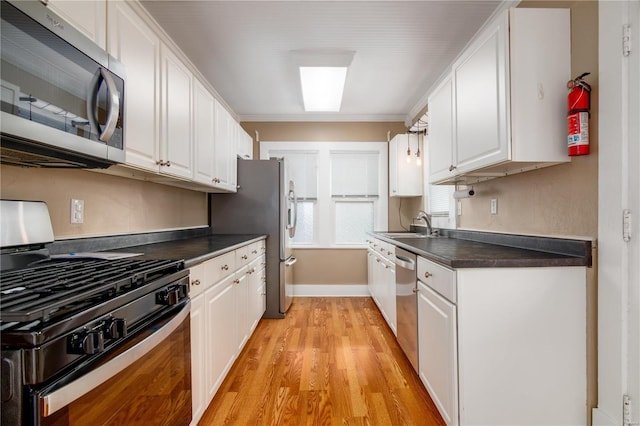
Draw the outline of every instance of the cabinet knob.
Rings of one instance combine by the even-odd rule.
[[[262,296],[266,296],[266,292],[262,292],[261,294]]]
[[[227,270],[229,269],[228,265],[226,264],[222,266],[221,269],[226,271]]]
[[[253,254],[257,254],[257,250],[252,250],[251,254],[252,253]]]
[[[172,162],[169,161],[165,162],[165,166],[168,167],[172,166],[171,165],[171,163]]]
[[[453,165],[450,165],[449,170],[450,171],[454,171],[457,167]]]
[[[419,289],[417,288],[413,288],[412,291],[414,293],[418,293],[419,291]]]
[[[376,262],[380,263],[380,259],[378,258],[376,258]]]
[[[247,255],[243,255],[241,258],[244,260],[247,260],[248,258],[248,256]]]
[[[240,280],[238,279],[234,279],[233,283],[238,284],[240,283]]]
[[[429,278],[430,277],[434,275],[428,272],[425,272],[424,276],[425,278]]]
[[[201,284],[200,280],[195,280],[190,284],[197,286]]]
[[[391,251],[387,251],[387,254],[390,255],[393,253]]]

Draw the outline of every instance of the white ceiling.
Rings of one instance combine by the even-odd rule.
[[[242,121],[318,121],[329,120],[352,121],[407,121],[422,108],[426,92],[502,1],[495,1],[312,1],[154,1],[143,1],[144,6],[193,62]],[[316,49],[356,51],[348,72],[342,107],[340,113],[304,113],[299,79],[291,51]]]

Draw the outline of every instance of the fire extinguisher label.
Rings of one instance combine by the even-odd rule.
[[[588,112],[576,112],[568,115],[567,119],[568,123],[568,145],[569,147],[581,145],[589,145],[589,135]]]

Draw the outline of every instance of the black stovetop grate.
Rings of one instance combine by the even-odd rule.
[[[183,262],[172,260],[138,260],[126,259],[114,260],[92,259],[66,259],[62,260],[49,260],[27,268],[2,273],[0,280],[0,320],[4,323],[33,321],[37,320],[46,321],[53,317],[80,310],[85,306],[91,306],[102,301],[138,288],[160,277],[183,269]]]

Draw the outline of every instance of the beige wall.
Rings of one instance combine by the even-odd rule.
[[[387,141],[387,132],[392,139],[396,134],[405,132],[406,128],[402,122],[244,122],[240,124],[254,139],[254,158],[259,158],[259,145],[256,141],[256,131],[258,131],[260,141],[271,141],[372,142]],[[299,260],[294,268],[295,284],[367,284],[366,250],[326,249],[295,249],[295,255]],[[399,200],[394,198],[389,200],[389,230],[400,230],[398,214]],[[411,199],[402,202],[403,223],[407,228],[412,214],[406,213],[407,206],[413,209]]]
[[[75,237],[96,236],[134,233],[167,229],[208,225],[207,194],[158,184],[113,176],[91,171],[79,170],[24,168],[2,165],[0,169],[0,194],[3,199],[38,200],[47,202],[52,220],[55,238],[60,239]],[[85,216],[83,224],[70,224],[70,202],[71,198],[82,199],[85,203]]]

